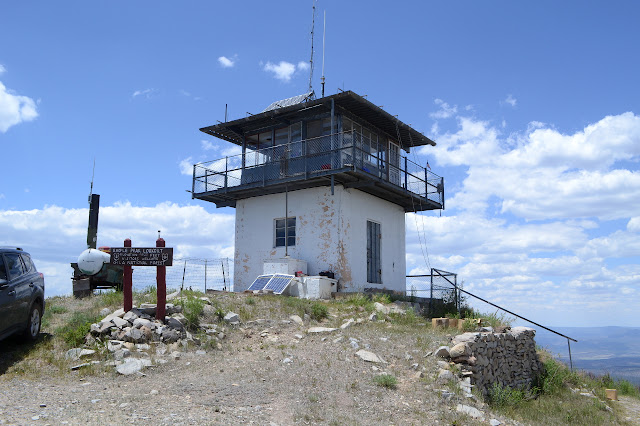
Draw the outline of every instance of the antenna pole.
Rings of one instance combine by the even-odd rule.
[[[314,66],[313,61],[314,48],[313,44],[314,40],[314,32],[315,18],[316,0],[312,0],[312,17],[311,40],[311,44],[310,67],[309,89],[309,93],[313,91],[312,79],[313,81],[313,70]]]
[[[93,168],[92,172],[92,176],[90,188],[90,194],[88,198],[88,201],[90,205],[91,201],[92,195],[95,171],[95,158],[94,156]]]
[[[324,97],[325,93],[325,47],[326,25],[326,9],[324,12],[323,37],[323,46],[322,67],[322,76],[321,80],[322,88],[322,97]]]

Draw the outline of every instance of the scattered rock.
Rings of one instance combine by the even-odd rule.
[[[379,357],[379,356],[372,352],[364,350],[359,350],[355,355],[367,362],[379,363],[383,363],[386,362]]]
[[[302,319],[297,315],[291,315],[289,318],[295,323],[299,325],[304,325],[304,323]]]
[[[457,411],[468,415],[473,418],[477,419],[484,420],[484,415],[481,411],[474,407],[462,404],[458,404],[456,410]]]
[[[147,359],[128,358],[125,362],[121,364],[116,367],[116,371],[120,374],[125,375],[130,375],[140,371],[144,368],[151,365],[151,361]]]
[[[224,321],[231,324],[238,324],[240,321],[239,315],[233,312],[228,312],[224,317]]]
[[[441,346],[435,351],[434,356],[441,358],[449,358],[449,348],[446,346]]]
[[[439,384],[445,384],[453,380],[455,380],[455,376],[454,375],[450,370],[440,369],[438,373],[438,378],[437,376],[436,382]]]
[[[343,330],[348,328],[351,326],[355,323],[355,320],[352,318],[350,318],[339,327]]]
[[[499,426],[503,423],[502,422],[496,419],[491,419],[490,421],[490,425],[493,426]]]
[[[317,327],[312,327],[307,330],[307,333],[329,333],[337,330],[337,328]]]

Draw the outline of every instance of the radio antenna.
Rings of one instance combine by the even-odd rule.
[[[312,0],[312,17],[311,40],[311,44],[310,67],[309,89],[309,93],[313,91],[312,81],[313,79],[313,70],[314,66],[313,62],[314,46],[313,47],[314,39],[314,32],[315,18],[316,0]]]
[[[323,37],[323,46],[322,67],[322,75],[321,79],[322,91],[322,97],[324,97],[325,93],[325,46],[326,24],[326,9],[324,12]]]
[[[92,176],[90,188],[90,194],[88,198],[88,201],[90,205],[93,191],[93,187],[95,171],[95,158],[94,156],[93,168],[92,172]]]

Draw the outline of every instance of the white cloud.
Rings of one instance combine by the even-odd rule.
[[[0,65],[0,75],[4,73],[5,71],[6,73],[6,68],[1,64]]]
[[[268,72],[271,72],[275,78],[279,79],[286,82],[290,81],[293,76],[296,72],[305,71],[309,69],[309,64],[305,62],[300,61],[297,65],[285,61],[281,61],[277,64],[269,62],[263,65],[263,69]]]
[[[453,116],[457,113],[457,106],[451,106],[447,103],[440,99],[434,99],[434,103],[440,107],[440,110],[429,114],[430,117],[436,119],[444,119],[449,118]]]
[[[217,145],[207,140],[201,140],[201,146],[203,150],[216,150],[216,152],[219,148]]]
[[[33,99],[26,96],[17,95],[12,91],[6,88],[2,82],[0,82],[0,132],[5,133],[11,127],[20,123],[34,120],[38,115],[36,105]],[[0,72],[4,72],[4,66]]]
[[[150,98],[157,93],[157,89],[152,88],[148,88],[150,89],[137,90],[132,94],[132,98],[135,98],[139,96],[143,96],[147,98],[148,99]]]
[[[194,164],[192,160],[192,156],[184,159],[179,162],[179,166],[180,170],[183,175],[193,176],[193,166]]]
[[[640,170],[614,167],[620,161],[637,162],[640,158],[640,117],[629,112],[614,116],[609,116],[572,134],[565,134],[533,121],[526,133],[503,138],[499,130],[487,122],[459,116],[457,132],[436,135],[438,146],[421,151],[436,156],[439,165],[468,166],[467,177],[463,180],[461,190],[447,200],[448,206],[465,209],[486,209],[492,197],[498,198],[501,213],[512,213],[527,220],[549,218],[590,218],[610,219],[630,217],[640,209]]]
[[[634,217],[630,219],[627,225],[627,230],[630,232],[640,232],[640,216],[636,217]]]
[[[502,101],[502,104],[506,104],[512,106],[510,107],[515,107],[517,103],[517,99],[510,94],[508,94],[506,98]]]
[[[131,238],[134,246],[153,246],[159,229],[170,248],[174,246],[174,257],[222,258],[233,254],[234,214],[209,213],[202,206],[180,205],[172,203],[162,203],[148,207],[134,206],[127,202],[108,206],[101,206],[98,236],[98,246],[122,246],[124,238]],[[31,253],[38,268],[45,276],[47,296],[71,293],[71,270],[69,263],[76,261],[79,254],[85,249],[88,209],[67,209],[56,206],[47,206],[42,209],[21,211],[13,210],[0,210],[0,245],[18,245]]]
[[[220,65],[224,68],[230,68],[235,66],[237,59],[237,55],[234,55],[234,56],[230,58],[223,56],[218,57],[218,61]]]

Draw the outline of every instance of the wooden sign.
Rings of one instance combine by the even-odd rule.
[[[173,254],[173,248],[159,247],[150,247],[146,248],[132,247],[111,247],[111,258],[110,263],[114,265],[145,266],[172,266]]]

